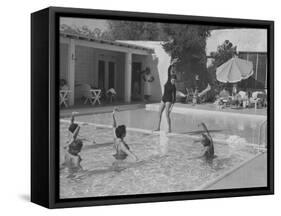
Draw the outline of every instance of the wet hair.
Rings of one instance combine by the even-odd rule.
[[[77,139],[74,141],[69,145],[69,149],[72,150],[80,152],[83,146],[83,144],[82,140],[78,139]]]
[[[115,133],[117,138],[122,138],[126,132],[126,126],[125,125],[121,125],[119,126],[115,129]]]

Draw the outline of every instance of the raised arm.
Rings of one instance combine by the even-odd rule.
[[[112,124],[113,130],[113,137],[116,137],[115,131],[117,127],[117,123],[115,115],[115,112],[119,110],[115,107],[114,108],[112,114],[113,122],[113,126]]]
[[[115,116],[115,111],[114,109],[112,113],[113,123],[112,127],[113,131],[113,137],[116,137],[115,132],[117,125],[116,119]]]

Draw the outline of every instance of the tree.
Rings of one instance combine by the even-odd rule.
[[[217,47],[217,51],[210,54],[213,59],[212,65],[208,68],[208,72],[210,77],[211,77],[212,83],[215,87],[216,88],[220,89],[223,84],[217,81],[216,76],[216,68],[218,67],[229,60],[230,59],[235,55],[237,55],[237,47],[232,44],[229,40],[225,40],[223,44],[222,44]]]
[[[108,21],[109,27],[109,31],[112,35],[114,40],[151,40],[155,41],[156,40],[160,40],[160,35],[161,37],[160,30],[160,24],[158,23],[146,22],[124,21],[117,21],[113,20],[115,21]]]
[[[163,46],[166,52],[170,54],[172,58],[178,58],[180,61],[177,66],[179,71],[183,72],[184,80],[192,80],[190,77],[194,74],[200,74],[203,79],[199,80],[204,82],[204,80],[206,73],[206,55],[205,51],[206,43],[206,38],[210,35],[209,31],[209,27],[205,26],[182,24],[159,23],[147,22],[123,21],[109,21],[109,28],[114,40],[141,40],[164,41]]]
[[[69,26],[65,24],[62,24],[60,27],[60,32],[65,33],[82,35],[84,36],[93,38],[98,39],[108,40],[112,40],[112,36],[110,32],[108,31],[102,31],[98,28],[96,28],[93,30],[89,29],[87,25],[86,27],[85,25],[81,27],[73,26]]]
[[[201,77],[200,84],[203,85],[206,83],[206,61],[207,61],[205,49],[206,47],[206,38],[210,35],[209,28],[206,26],[193,25],[179,24],[163,24],[162,28],[163,28],[164,33],[169,36],[169,40],[163,44],[163,46],[166,52],[170,53],[172,59],[177,58],[181,61],[178,65],[178,69],[184,72],[184,78],[186,81],[193,80],[194,75],[197,74]]]
[[[225,40],[223,44],[219,45],[216,52],[212,52],[211,55],[212,58],[214,59],[213,64],[215,67],[219,67],[220,65],[224,63],[230,59],[235,55],[237,55],[237,46],[233,46],[233,45],[229,40]]]

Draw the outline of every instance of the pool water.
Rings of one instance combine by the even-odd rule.
[[[227,143],[215,143],[215,151],[216,157],[211,165],[202,160],[195,157],[201,155],[202,147],[200,143],[194,143],[192,139],[187,136],[182,135],[178,135],[169,136],[162,132],[158,134],[153,133],[129,130],[125,139],[131,149],[139,158],[140,162],[125,165],[116,167],[113,164],[116,159],[112,156],[115,152],[112,145],[112,129],[100,126],[98,127],[91,125],[94,123],[108,125],[112,124],[111,115],[107,113],[87,116],[80,116],[76,118],[78,122],[86,122],[81,125],[80,136],[86,138],[81,154],[83,171],[74,174],[70,173],[65,169],[60,171],[60,198],[73,198],[137,194],[188,191],[198,190],[203,185],[215,179],[258,154],[258,150],[252,146],[237,142],[235,144]],[[119,124],[125,124],[130,128],[152,129],[156,113],[143,110],[136,110],[117,113],[117,120]],[[173,115],[173,123],[177,122],[175,129],[178,132],[187,132],[199,130],[197,126],[191,126],[201,120],[191,119],[188,117]],[[67,122],[61,121],[60,128],[60,158],[62,163],[64,151],[63,146],[65,145],[68,125]],[[241,133],[245,139],[249,138],[246,133]],[[210,125],[209,129],[221,129]],[[94,138],[96,144],[91,143]]]
[[[172,131],[176,133],[197,136],[202,133],[202,127],[198,127],[199,123],[203,122],[206,124],[214,139],[218,139],[233,142],[242,142],[254,144],[259,144],[259,137],[261,137],[260,144],[266,145],[267,138],[266,127],[262,127],[262,131],[261,136],[259,135],[260,131],[260,127],[266,119],[266,116],[257,116],[249,117],[243,114],[234,116],[226,113],[223,115],[203,113],[199,114],[190,110],[187,114],[182,114],[172,113],[171,117],[172,123]],[[158,113],[154,111],[148,111],[144,109],[139,109],[135,110],[132,110],[120,112],[116,114],[117,122],[120,124],[124,124],[128,127],[152,130],[156,128],[157,122],[157,117]],[[99,114],[87,116],[81,116],[77,117],[77,121],[97,123],[99,124],[110,125],[112,124],[112,118],[111,113],[107,113],[103,114]],[[161,127],[166,131],[167,125],[165,115],[163,112],[162,122]]]

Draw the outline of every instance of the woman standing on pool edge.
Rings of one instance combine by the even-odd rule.
[[[175,84],[176,80],[176,75],[172,74],[168,79],[165,85],[164,86],[164,94],[163,94],[159,110],[158,121],[158,125],[155,131],[159,131],[160,129],[161,120],[164,109],[166,109],[166,114],[168,126],[168,131],[170,134],[171,130],[171,124],[170,113],[174,104],[176,100],[176,88]]]

